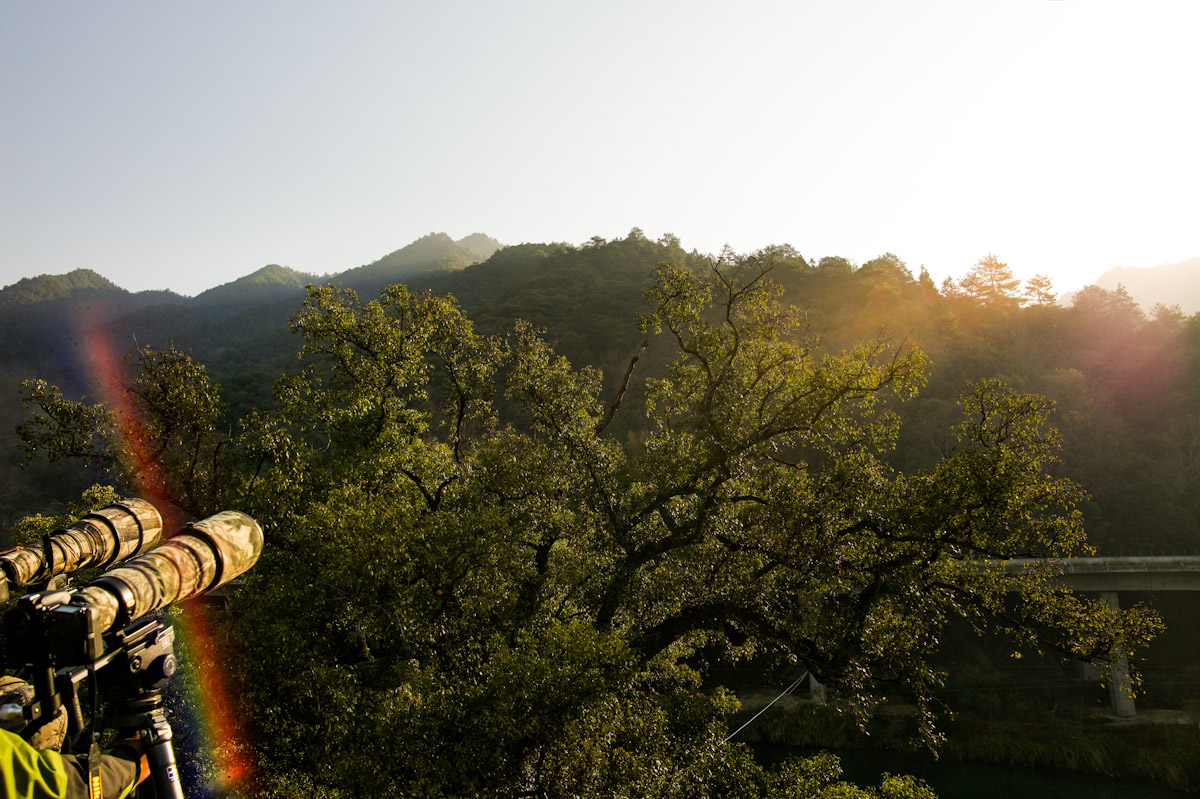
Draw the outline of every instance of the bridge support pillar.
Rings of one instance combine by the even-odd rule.
[[[1121,654],[1118,660],[1108,667],[1107,680],[1112,710],[1115,716],[1119,718],[1133,718],[1136,714],[1136,709],[1129,672],[1128,662],[1125,655]],[[1114,591],[1107,591],[1101,595],[1114,610],[1119,609],[1118,593]]]
[[[815,704],[822,705],[826,703],[827,699],[827,694],[826,687],[815,678],[810,672],[808,677],[811,701]]]

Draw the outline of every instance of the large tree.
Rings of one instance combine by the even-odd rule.
[[[390,287],[369,303],[339,288],[314,288],[292,327],[304,340],[305,371],[280,382],[276,409],[247,418],[234,439],[177,435],[168,447],[201,447],[208,465],[197,475],[181,453],[163,460],[180,495],[256,514],[268,532],[267,549],[244,589],[237,633],[263,761],[279,793],[387,796],[812,796],[826,789],[835,775],[825,760],[765,772],[741,745],[724,742],[734,697],[704,681],[711,657],[772,659],[815,674],[850,709],[867,713],[881,682],[908,686],[923,704],[940,678],[928,663],[947,617],[959,616],[1089,660],[1105,660],[1144,643],[1154,624],[1142,611],[1119,611],[1051,588],[1049,570],[1006,578],[994,561],[1014,557],[1061,557],[1083,549],[1075,485],[1049,476],[1058,439],[1046,425],[1046,402],[985,381],[966,389],[954,450],[929,471],[901,474],[880,460],[898,433],[892,405],[913,395],[922,382],[923,355],[877,339],[840,353],[825,352],[793,310],[781,307],[761,260],[733,258],[703,274],[667,264],[657,271],[641,326],[648,344],[674,352],[668,370],[649,379],[644,407],[624,402],[638,376],[636,356],[612,395],[602,399],[600,375],[571,367],[527,324],[502,337],[479,336],[452,300]],[[73,407],[43,386],[33,399],[55,399],[28,429],[50,453],[79,454],[80,442],[118,447],[102,409]],[[155,393],[137,383],[144,412],[211,411],[213,390],[191,370],[158,370]],[[610,433],[616,414],[644,413],[639,435]],[[885,796],[915,795],[919,789],[902,780],[878,789]],[[179,419],[161,430],[193,430]]]
[[[986,305],[993,306],[1013,305],[1017,303],[1020,280],[1014,277],[1010,267],[993,254],[988,254],[979,260],[960,282],[961,289],[969,296]]]
[[[1022,299],[1025,304],[1035,306],[1054,306],[1057,296],[1053,290],[1053,284],[1051,278],[1041,273],[1026,281]]]

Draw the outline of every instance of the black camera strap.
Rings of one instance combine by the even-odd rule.
[[[91,720],[86,729],[91,742],[86,757],[86,768],[88,776],[88,799],[103,799],[103,785],[101,771],[101,765],[102,757],[99,744],[101,730],[96,729],[99,707],[99,689],[97,676],[94,664],[90,664],[88,668],[89,691],[91,695]]]
[[[43,535],[42,539],[43,557],[43,564],[37,576],[40,579],[44,573],[48,588],[54,572],[54,558],[52,540],[52,535],[48,533]]]
[[[93,735],[91,745],[87,755],[88,789],[89,799],[103,799],[103,787],[101,771],[101,754],[97,735]]]

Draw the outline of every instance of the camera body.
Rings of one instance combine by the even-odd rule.
[[[22,735],[28,737],[66,710],[65,752],[87,756],[97,753],[95,744],[103,727],[112,726],[123,740],[135,740],[148,759],[157,798],[182,797],[162,693],[177,670],[174,628],[151,613],[224,585],[253,567],[265,541],[260,526],[244,513],[228,510],[187,526],[161,544],[161,516],[144,500],[123,500],[46,537],[40,552],[33,548],[2,554],[0,564],[9,585],[54,584],[72,571],[89,566],[112,567],[80,588],[52,589],[23,595],[3,614],[3,669],[23,672],[34,689],[34,700],[24,705]],[[81,684],[88,682],[90,703],[86,713],[80,702]]]

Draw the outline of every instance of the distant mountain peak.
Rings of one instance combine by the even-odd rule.
[[[1158,303],[1167,306],[1178,305],[1184,313],[1190,314],[1200,312],[1200,255],[1181,262],[1144,268],[1118,267],[1108,270],[1094,282],[1102,288],[1113,290],[1120,284],[1144,310],[1149,311]]]
[[[476,232],[457,241],[458,244],[471,250],[478,255],[480,261],[485,261],[504,246],[499,241],[483,233]]]
[[[456,271],[485,260],[502,245],[484,234],[472,234],[459,243],[443,232],[432,232],[370,264],[332,276],[331,280],[359,290],[376,290],[390,283],[404,282],[423,274]]]
[[[129,293],[93,270],[80,268],[63,275],[51,275],[45,274],[34,277],[22,279],[0,291],[0,306],[10,306],[28,304],[72,297],[88,293],[113,294],[114,293],[126,294]]]
[[[280,299],[297,295],[308,285],[318,281],[317,276],[300,272],[294,269],[276,264],[269,264],[246,276],[203,292],[195,298],[198,302],[209,304],[221,304],[233,307],[237,307]]]
[[[269,264],[233,283],[278,284],[305,286],[317,280],[317,276],[276,264]]]

